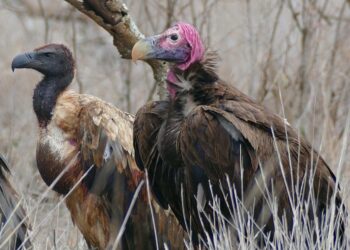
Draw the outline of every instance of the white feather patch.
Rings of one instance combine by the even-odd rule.
[[[180,81],[175,84],[179,86],[183,89],[185,90],[189,90],[193,87],[192,86],[191,82],[186,80],[183,76],[179,75],[177,75],[177,77],[179,80]]]
[[[42,129],[40,132],[41,136],[40,137],[40,143],[48,146],[50,150],[53,154],[57,156],[58,160],[62,160],[74,150],[76,148],[72,145],[71,145],[64,132],[63,130],[51,123],[45,128],[47,129]]]
[[[193,109],[197,107],[197,105],[193,100],[192,96],[188,95],[186,99],[186,103],[184,104],[183,111],[184,116],[187,116]]]

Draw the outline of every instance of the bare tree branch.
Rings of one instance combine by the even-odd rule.
[[[131,51],[134,44],[140,39],[144,37],[128,13],[127,6],[122,1],[116,0],[105,0],[101,1],[95,0],[87,0],[83,1],[75,0],[64,0],[94,21],[100,26],[112,35],[114,44],[123,59],[131,59]],[[165,91],[164,84],[166,77],[167,66],[164,64],[156,60],[150,60],[146,62],[151,66],[156,84],[158,88],[158,95],[160,99],[164,99],[165,95]]]

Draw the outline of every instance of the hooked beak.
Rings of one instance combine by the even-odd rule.
[[[25,52],[27,53],[20,54],[15,57],[12,62],[11,66],[13,73],[16,68],[31,68],[34,66],[33,63],[35,61],[37,53],[35,52]]]
[[[132,53],[132,61],[149,59],[153,58],[153,56],[155,49],[155,45],[154,47],[155,41],[156,39],[153,37],[149,37],[140,40],[133,46]]]
[[[169,62],[181,63],[185,62],[188,58],[190,51],[190,47],[186,46],[172,48],[166,47],[161,46],[160,41],[164,36],[162,35],[156,35],[154,36],[148,37],[140,40],[135,44],[132,50],[131,56],[133,61],[140,60],[154,59],[161,60]]]

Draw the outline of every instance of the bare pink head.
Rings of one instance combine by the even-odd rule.
[[[203,43],[197,30],[191,25],[183,22],[179,22],[161,34],[143,39],[137,42],[134,46],[132,53],[133,60],[144,59],[157,59],[176,63],[177,68],[184,70],[188,68],[193,63],[199,61],[203,58],[205,49]]]

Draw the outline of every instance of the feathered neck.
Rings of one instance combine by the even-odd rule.
[[[184,70],[179,69],[176,64],[170,66],[167,76],[167,88],[169,95],[170,99],[175,99],[177,95],[183,92],[193,88],[197,88],[203,85],[212,84],[216,82],[219,78],[217,74],[217,66],[218,56],[216,52],[211,51],[206,53],[202,60],[192,63],[189,67]]]
[[[34,91],[33,100],[33,105],[34,111],[38,119],[39,125],[41,127],[47,126],[50,121],[52,117],[52,112],[56,104],[57,99],[60,94],[64,91],[71,82],[74,76],[74,72],[70,72],[63,76],[57,77],[59,76],[45,76],[37,85]]]

